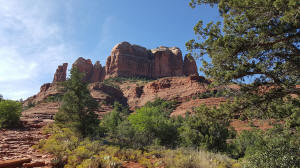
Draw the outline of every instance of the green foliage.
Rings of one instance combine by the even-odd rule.
[[[72,68],[70,77],[64,84],[65,89],[66,91],[63,97],[62,104],[60,108],[58,113],[56,113],[55,117],[55,121],[59,126],[64,127],[75,129],[81,133],[84,136],[95,134],[95,129],[96,131],[98,126],[99,120],[98,122],[97,116],[94,112],[98,109],[98,103],[92,98],[87,87],[87,83],[84,82],[82,78],[82,74],[80,74],[76,68]]]
[[[0,128],[15,127],[19,125],[19,120],[21,115],[22,105],[21,103],[16,101],[10,100],[3,100],[1,101],[0,102]]]
[[[255,106],[255,103],[257,99],[254,98],[254,100],[250,98],[244,103],[242,104],[248,106],[246,107],[241,115],[241,118],[246,118],[251,119],[255,118],[264,119],[282,119],[292,116],[290,115],[294,115],[294,117],[296,117],[300,110],[300,100],[299,98],[295,99],[289,98],[291,97],[287,97],[284,99],[275,99],[268,102],[264,102],[259,105],[261,106]],[[251,103],[251,105],[246,105],[247,103]]]
[[[165,145],[170,146],[174,145],[177,138],[177,129],[175,124],[174,126],[174,121],[170,117],[170,113],[174,110],[175,106],[175,102],[165,101],[161,99],[158,99],[153,102],[149,102],[143,107],[137,109],[135,113],[131,114],[128,118],[129,122],[132,126],[136,132],[146,137],[151,141],[147,143],[150,144],[155,142],[161,145]]]
[[[0,94],[0,102],[3,100],[3,96],[4,95]]]
[[[212,90],[204,92],[198,95],[198,98],[202,99],[214,97],[230,97],[237,96],[239,93],[240,92],[232,89],[225,89],[227,88],[224,89]]]
[[[63,165],[67,162],[67,158],[70,154],[79,144],[81,139],[79,134],[75,132],[68,128],[61,128],[55,125],[45,128],[43,133],[51,133],[51,136],[46,140],[41,140],[40,143],[34,148],[37,148],[54,155],[55,157],[52,164],[57,167],[63,167]]]
[[[300,151],[299,147],[300,143],[299,135],[299,130],[294,131],[282,128],[278,126],[273,129],[269,130],[265,132],[257,130],[245,131],[240,134],[237,139],[234,140],[235,150],[234,157],[243,157],[242,161],[246,167],[256,168],[263,167],[298,167],[300,164]]]
[[[57,95],[52,95],[48,97],[47,97],[45,101],[48,102],[58,102],[62,101],[63,97],[63,95],[61,94],[55,94]]]
[[[216,5],[224,22],[215,23],[211,22],[206,25],[208,26],[203,26],[203,21],[199,21],[194,30],[198,40],[190,40],[186,45],[192,56],[201,57],[203,68],[201,68],[208,77],[213,78],[213,85],[221,85],[233,82],[238,83],[243,87],[242,91],[252,96],[256,95],[255,106],[259,106],[263,102],[282,98],[292,93],[300,95],[300,91],[295,88],[295,84],[300,82],[300,45],[299,41],[300,31],[300,6],[298,0],[244,0],[240,1],[234,0],[191,0],[190,5],[193,7],[204,4]],[[275,86],[263,95],[257,96],[263,86],[271,87]],[[204,59],[205,55],[209,56],[210,60]],[[254,98],[248,97],[244,101]],[[249,107],[252,104],[248,103]]]
[[[179,129],[179,133],[182,147],[183,146],[189,147],[190,146],[194,147],[198,147],[209,150],[218,151],[222,151],[226,150],[227,145],[226,144],[226,139],[230,137],[229,122],[229,115],[230,114],[226,113],[225,106],[220,108],[209,108],[206,106],[201,106],[194,110],[195,114],[191,116],[187,115],[182,125]]]
[[[125,120],[129,114],[129,109],[118,102],[115,102],[113,107],[114,107],[112,111],[108,114],[104,116],[104,117],[101,121],[100,126],[102,129],[103,127],[105,131],[108,135],[112,136],[116,134],[117,128],[121,123],[121,122]]]

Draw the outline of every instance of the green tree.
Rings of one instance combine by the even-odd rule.
[[[19,124],[19,120],[21,115],[22,105],[21,103],[16,101],[10,100],[2,100],[4,101],[0,101],[0,128],[5,127],[14,127]]]
[[[98,107],[98,103],[91,96],[89,91],[87,87],[87,83],[83,81],[83,74],[79,73],[79,72],[76,68],[72,68],[70,73],[70,77],[63,85],[65,89],[65,93],[62,100],[62,104],[58,112],[55,116],[55,121],[59,126],[64,127],[68,127],[80,132],[83,136],[87,136],[93,134],[97,129],[99,121],[95,112]]]
[[[0,101],[4,100],[3,99],[3,95],[1,93],[0,95]]]
[[[252,93],[252,98],[256,105],[277,98],[282,98],[291,93],[300,95],[300,90],[295,89],[295,84],[299,83],[300,77],[300,2],[297,0],[190,0],[190,7],[196,7],[197,5],[208,4],[218,7],[220,15],[223,18],[223,22],[211,22],[204,26],[203,21],[199,21],[194,28],[198,40],[193,39],[186,43],[187,48],[190,52],[189,54],[201,59],[203,63],[203,70],[208,77],[214,78],[213,83],[217,85],[233,82],[241,84],[249,83],[240,90]],[[268,93],[254,97],[264,87],[268,87]],[[253,81],[250,85],[247,77],[252,77]],[[253,103],[249,103],[242,108],[249,107]],[[208,55],[210,59],[204,59],[204,55]]]
[[[111,112],[104,116],[105,117],[101,120],[100,127],[104,128],[105,132],[110,136],[114,136],[116,133],[118,125],[126,119],[129,114],[129,109],[118,102],[114,102],[113,110]]]

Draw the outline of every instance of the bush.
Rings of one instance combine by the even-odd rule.
[[[211,153],[210,152],[202,151],[198,151],[193,149],[189,149],[182,148],[175,150],[169,150],[165,151],[163,155],[164,155],[163,159],[166,168],[240,168],[241,166],[234,160],[224,155]]]
[[[114,107],[112,111],[106,115],[104,117],[101,121],[100,126],[100,127],[104,129],[106,134],[110,136],[114,136],[116,133],[118,125],[122,123],[121,122],[125,120],[129,114],[129,109],[118,102],[115,102],[113,107]]]
[[[18,125],[19,123],[20,117],[21,115],[22,105],[20,102],[9,100],[3,100],[1,101],[0,102],[0,128],[14,127]]]
[[[209,108],[205,106],[201,106],[194,110],[195,114],[191,116],[187,115],[182,125],[179,129],[179,133],[181,145],[187,147],[198,147],[209,150],[218,151],[225,151],[227,147],[226,142],[227,138],[229,138],[231,134],[229,128],[229,119],[228,115],[224,109],[226,107],[220,108]]]
[[[275,128],[264,132],[256,130],[252,131],[245,131],[240,134],[236,140],[234,140],[234,144],[238,152],[238,157],[244,157],[241,159],[245,166],[250,168],[271,167],[285,168],[286,167],[297,168],[300,164],[300,149],[299,136],[300,138],[299,130],[290,130],[283,128],[280,126],[276,126]]]
[[[177,128],[173,121],[170,117],[171,112],[175,109],[175,102],[166,101],[158,99],[153,102],[148,103],[143,107],[137,109],[135,113],[131,114],[128,118],[129,122],[137,133],[140,135],[142,135],[149,140],[145,145],[149,145],[154,143],[154,142],[160,145],[168,146],[170,147],[174,146],[178,137]]]
[[[61,94],[57,94],[55,95],[54,95],[47,97],[48,98],[44,101],[49,102],[58,102],[62,101],[63,97],[63,95]]]

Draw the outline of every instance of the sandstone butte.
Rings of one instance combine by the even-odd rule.
[[[186,111],[199,104],[216,105],[226,100],[223,98],[213,99],[205,101],[196,99],[197,100],[189,101],[194,97],[204,92],[208,91],[208,85],[210,82],[198,74],[197,66],[195,60],[186,56],[183,58],[181,50],[176,47],[166,47],[162,46],[151,50],[145,48],[137,45],[133,45],[127,42],[122,42],[114,46],[106,61],[106,65],[102,66],[98,60],[94,65],[90,59],[78,58],[71,66],[76,67],[79,71],[84,74],[84,80],[89,83],[89,89],[92,96],[100,102],[107,102],[112,103],[118,101],[128,105],[132,110],[142,106],[148,101],[152,101],[159,97],[166,100],[176,99],[179,103],[178,108],[174,111],[173,115],[183,115]],[[66,73],[68,64],[64,63],[58,67],[54,75],[53,82],[42,85],[39,93],[27,99],[24,104],[25,106],[31,103],[37,104],[44,101],[47,97],[61,94],[58,83],[66,80]],[[103,80],[117,77],[141,77],[153,80],[143,84],[131,83],[119,84],[119,89],[106,85],[102,82]],[[110,108],[104,106],[99,111],[104,113],[109,111]]]
[[[180,49],[176,47],[160,47],[155,49],[149,50],[143,47],[136,45],[132,45],[127,42],[123,42],[116,45],[112,50],[106,61],[106,66],[102,66],[98,60],[94,65],[93,65],[91,60],[80,57],[73,63],[72,67],[76,67],[80,72],[85,74],[84,79],[87,82],[91,83],[96,82],[100,82],[106,79],[113,77],[142,77],[151,79],[155,79],[165,77],[181,76],[198,75],[197,66],[193,58],[188,58],[185,56],[183,61],[182,53]],[[66,73],[68,64],[64,62],[64,64],[58,67],[54,76],[53,83],[57,82],[61,82],[66,80]]]

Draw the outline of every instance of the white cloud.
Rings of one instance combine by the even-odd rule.
[[[42,0],[0,0],[0,38],[0,94],[3,94],[5,98],[16,99],[25,98],[34,94],[39,90],[39,86],[46,81],[41,81],[41,76],[47,75],[51,78],[58,64],[60,64],[74,58],[77,54],[71,45],[65,42],[63,35],[62,25],[55,21],[55,15],[57,18],[57,8],[56,3],[60,3],[59,0],[48,1]]]

